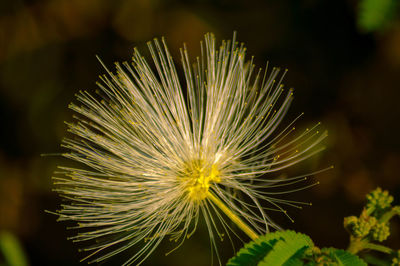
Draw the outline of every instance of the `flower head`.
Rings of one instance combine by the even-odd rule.
[[[236,44],[235,40],[223,42],[217,50],[214,35],[207,34],[199,57],[191,64],[186,47],[181,50],[182,75],[181,79],[164,40],[149,42],[148,45],[154,65],[150,65],[135,48],[131,63],[116,64],[117,71],[101,77],[100,89],[95,96],[85,91],[76,95],[80,105],[71,104],[70,108],[78,113],[77,123],[68,123],[69,130],[75,137],[64,140],[63,144],[69,151],[64,156],[80,163],[82,167],[59,167],[63,170],[55,177],[56,191],[69,202],[58,211],[59,219],[77,222],[80,233],[71,238],[76,241],[92,241],[93,245],[85,249],[91,252],[94,261],[100,261],[136,245],[138,251],[125,264],[141,263],[165,237],[181,242],[195,231],[199,218],[205,219],[213,244],[217,234],[221,235],[219,227],[226,230],[236,230],[224,221],[228,218],[252,238],[256,238],[257,234],[267,232],[271,226],[278,228],[267,215],[265,203],[270,203],[268,208],[286,212],[281,205],[296,205],[296,202],[276,198],[274,194],[285,193],[291,191],[270,191],[283,186],[303,181],[306,175],[288,178],[274,176],[277,172],[306,159],[322,149],[318,144],[327,136],[317,130],[318,125],[299,134],[294,133],[293,123],[276,132],[292,100],[293,92],[284,90],[278,68],[255,73],[253,62],[245,59],[245,46]]]

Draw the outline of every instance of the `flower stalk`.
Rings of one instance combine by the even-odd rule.
[[[231,221],[232,221],[245,233],[253,240],[255,240],[259,237],[257,233],[256,233],[248,226],[234,213],[218,198],[208,191],[207,194],[207,198],[212,201],[215,205],[219,207],[219,209],[229,217]]]
[[[385,246],[379,244],[371,243],[367,240],[358,238],[353,238],[350,242],[349,246],[347,249],[347,251],[353,254],[357,254],[363,250],[367,249],[372,250],[373,250],[388,254],[390,254],[394,251],[392,249]]]

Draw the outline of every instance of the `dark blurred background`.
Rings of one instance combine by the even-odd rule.
[[[305,117],[297,124],[304,126],[319,120],[329,132],[326,151],[311,160],[309,171],[326,167],[333,164],[336,168],[314,176],[321,184],[308,190],[292,194],[290,198],[302,201],[313,201],[313,206],[302,210],[288,209],[295,224],[280,215],[276,218],[282,226],[309,234],[318,246],[334,246],[345,249],[349,240],[342,224],[344,215],[358,215],[364,203],[365,194],[377,186],[387,189],[400,200],[400,182],[398,171],[400,164],[399,112],[400,107],[400,21],[393,8],[380,14],[376,9],[369,10],[382,17],[374,24],[374,14],[364,14],[359,0],[320,1],[316,0],[293,1],[263,0],[238,1],[218,0],[148,0],[84,0],[21,1],[0,1],[0,229],[15,236],[20,242],[30,265],[78,265],[85,254],[76,252],[82,245],[72,243],[65,238],[76,233],[65,229],[66,224],[56,222],[56,217],[43,210],[55,211],[62,202],[52,190],[51,174],[63,160],[57,156],[41,157],[41,154],[61,153],[60,142],[66,133],[65,121],[71,121],[72,113],[67,107],[79,89],[95,91],[98,75],[105,73],[94,55],[99,55],[111,69],[114,61],[129,60],[135,45],[144,52],[145,42],[155,37],[165,36],[179,66],[179,49],[185,41],[192,56],[199,55],[199,43],[205,32],[214,32],[218,40],[230,39],[235,30],[248,49],[248,55],[254,55],[256,64],[261,67],[268,61],[272,65],[290,69],[284,81],[286,86],[295,88],[295,99],[286,121],[288,123],[300,113],[305,111]],[[145,265],[209,265],[211,255],[207,231],[202,225],[196,234],[171,255],[163,256],[173,246],[165,243],[153,253]],[[395,219],[388,245],[400,249],[400,222]],[[227,239],[220,245],[222,263],[234,253]],[[122,263],[133,250],[108,262],[109,265]]]

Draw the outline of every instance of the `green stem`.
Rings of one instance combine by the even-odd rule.
[[[350,244],[347,250],[349,252],[353,254],[356,254],[365,249],[369,249],[377,251],[384,253],[390,254],[392,251],[393,250],[389,248],[382,245],[371,243],[367,241],[369,240],[362,240],[358,238],[353,238],[350,240]]]
[[[384,246],[382,245],[370,243],[366,243],[364,246],[364,249],[368,249],[375,250],[380,252],[389,254],[392,253],[392,249]]]
[[[375,211],[375,207],[370,207],[365,210],[367,215],[369,216],[370,215]]]
[[[399,212],[400,208],[397,206],[395,207],[394,207],[389,211],[382,215],[382,216],[379,220],[380,223],[387,223],[392,217],[396,215],[400,215],[400,210]]]
[[[214,204],[218,206],[221,210],[223,212],[244,232],[253,240],[257,239],[259,236],[249,227],[235,214],[218,198],[208,191],[207,194],[207,198],[211,200]]]
[[[359,238],[355,238],[351,237],[349,247],[348,246],[347,251],[353,254],[357,254],[359,252],[363,249],[364,242],[360,239]]]

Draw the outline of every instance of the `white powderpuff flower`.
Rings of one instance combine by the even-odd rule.
[[[305,180],[306,175],[285,178],[274,173],[303,161],[324,148],[319,144],[328,134],[317,130],[318,125],[299,134],[294,133],[293,121],[286,127],[277,130],[292,101],[292,90],[285,91],[281,82],[284,75],[279,76],[279,68],[255,72],[254,62],[245,60],[245,46],[236,44],[235,35],[232,41],[223,41],[218,50],[213,34],[207,34],[201,46],[201,53],[192,66],[186,47],[181,50],[181,62],[184,76],[180,77],[163,38],[161,42],[156,39],[148,44],[154,65],[150,65],[135,48],[131,63],[116,64],[116,74],[109,72],[101,78],[100,89],[95,97],[84,90],[76,96],[81,105],[70,104],[70,108],[78,114],[76,122],[67,124],[74,137],[63,140],[63,146],[69,150],[64,156],[80,163],[82,167],[61,167],[55,178],[55,190],[67,201],[57,213],[60,220],[77,222],[78,234],[70,239],[93,243],[83,250],[91,252],[88,257],[94,262],[101,261],[136,245],[137,252],[125,264],[142,263],[165,237],[181,243],[193,234],[200,218],[205,219],[212,245],[216,249],[215,239],[222,236],[221,230],[227,232],[236,230],[228,220],[232,221],[252,239],[269,231],[270,227],[279,228],[268,216],[266,211],[273,209],[287,213],[281,205],[297,206],[298,202],[280,199],[275,195],[294,191],[276,190]]]

